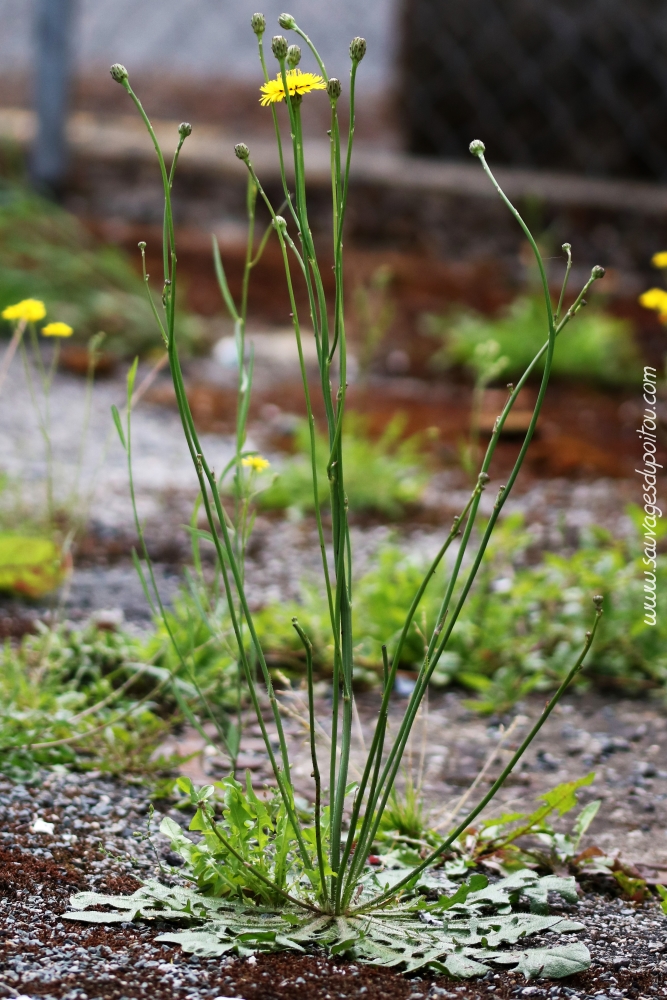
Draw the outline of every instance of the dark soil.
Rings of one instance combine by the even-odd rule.
[[[149,846],[132,835],[143,826],[147,792],[140,786],[114,783],[92,772],[89,776],[44,774],[41,786],[0,785],[0,815],[4,816],[0,850],[0,996],[62,1000],[136,1000],[140,998],[206,1000],[237,998],[244,1000],[334,1000],[362,997],[366,1000],[417,1000],[421,998],[556,997],[602,1000],[667,996],[667,962],[658,960],[664,945],[664,918],[656,903],[637,905],[599,894],[587,893],[572,911],[587,926],[583,939],[592,952],[593,965],[587,973],[557,982],[527,981],[511,973],[489,974],[485,979],[462,983],[441,977],[422,976],[404,977],[399,973],[315,954],[287,954],[205,960],[186,956],[175,946],[152,943],[163,927],[140,924],[89,927],[60,921],[71,894],[87,888],[110,893],[131,893],[140,885],[135,876],[151,875],[155,863]],[[36,816],[55,824],[54,835],[30,833]],[[155,841],[158,852],[167,854],[167,846],[158,835]],[[100,852],[100,836],[110,856]]]

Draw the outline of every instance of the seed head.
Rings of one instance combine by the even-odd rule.
[[[251,18],[251,25],[254,32],[258,37],[264,34],[266,27],[266,19],[262,13],[254,13]]]
[[[234,150],[237,157],[241,160],[245,162],[249,161],[249,150],[248,146],[244,143],[239,143],[235,145]]]
[[[294,18],[291,14],[286,13],[282,13],[278,18],[278,22],[281,27],[286,30],[295,30],[297,26],[296,22]]]
[[[182,139],[184,139],[189,136],[192,132],[192,126],[189,122],[184,122],[179,125],[178,132]]]
[[[272,38],[271,48],[274,55],[278,60],[282,60],[286,58],[288,49],[287,41],[283,36],[277,35]]]
[[[350,42],[350,56],[353,62],[359,63],[363,58],[366,53],[367,44],[364,38],[357,36]]]
[[[294,69],[301,62],[301,47],[295,44],[291,44],[287,50],[287,62],[290,68]]]
[[[115,81],[122,84],[128,79],[128,70],[121,64],[117,63],[112,65],[110,69],[110,74]]]
[[[342,90],[340,81],[336,78],[331,77],[327,84],[327,92],[329,96],[333,101],[337,101],[339,98]]]
[[[469,150],[471,154],[478,157],[484,154],[485,150],[485,144],[480,140],[473,140],[469,146]]]
[[[599,265],[595,265],[592,269],[591,274],[592,279],[599,279],[605,276],[605,268]]]

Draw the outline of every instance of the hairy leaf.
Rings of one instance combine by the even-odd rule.
[[[155,940],[180,945],[185,951],[203,956],[219,956],[233,950],[241,955],[280,950],[303,950],[306,945],[319,945],[330,954],[344,954],[359,961],[412,971],[427,968],[464,978],[487,973],[490,962],[514,965],[528,977],[542,975],[557,978],[588,967],[590,960],[586,948],[581,944],[512,952],[498,951],[502,946],[515,944],[534,934],[552,931],[562,933],[582,930],[582,925],[555,915],[512,910],[512,904],[521,896],[542,902],[551,890],[571,900],[573,891],[572,879],[540,878],[533,872],[524,869],[492,885],[481,885],[482,879],[474,875],[451,895],[431,903],[415,892],[386,908],[337,916],[315,913],[289,903],[279,909],[240,899],[205,896],[195,890],[148,881],[131,896],[107,896],[89,891],[72,897],[72,909],[64,919],[101,923],[140,919],[168,919],[192,925],[176,932],[162,935]],[[385,873],[366,881],[360,904],[371,901]],[[121,912],[102,912],[89,907],[105,906]],[[452,891],[448,880],[438,888]]]

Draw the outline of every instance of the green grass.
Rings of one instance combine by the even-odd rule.
[[[643,625],[643,578],[638,538],[622,540],[599,528],[587,531],[578,550],[572,556],[546,552],[538,565],[525,565],[530,538],[519,516],[510,516],[500,524],[476,584],[432,680],[435,686],[458,685],[477,695],[468,704],[483,713],[502,713],[531,691],[550,691],[560,683],[590,624],[589,606],[594,593],[603,595],[605,612],[584,673],[575,682],[580,687],[596,686],[628,695],[664,690],[667,679],[667,570],[658,562],[658,623],[654,628]],[[374,567],[354,584],[353,610],[355,679],[358,685],[376,684],[381,674],[381,645],[386,642],[391,657],[402,625],[402,609],[412,599],[426,567],[394,545],[379,551]],[[303,584],[300,601],[270,604],[257,614],[256,622],[260,638],[270,652],[270,661],[296,679],[304,669],[304,652],[290,624],[296,615],[311,639],[315,664],[324,676],[331,672],[334,650],[328,638],[328,609],[318,586]],[[426,592],[417,621],[402,651],[401,668],[417,670],[424,653],[424,638],[434,626],[444,577],[438,573]]]
[[[69,323],[74,329],[74,339],[82,343],[101,330],[106,333],[104,348],[125,356],[161,347],[141,278],[124,253],[118,248],[98,245],[75,217],[61,208],[37,195],[22,183],[0,178],[0,312],[5,306],[29,297],[42,299],[47,307],[49,320],[57,319]],[[184,317],[182,328],[185,348],[192,345],[201,333],[195,317]]]
[[[351,414],[346,417],[346,434],[344,448],[345,472],[345,487],[350,511],[354,513],[370,513],[392,519],[402,517],[409,506],[419,502],[429,478],[423,448],[425,435],[416,435],[402,440],[405,418],[397,414],[389,423],[381,436],[375,439],[369,435],[366,422],[361,415]],[[295,436],[295,454],[287,460],[272,478],[268,473],[259,484],[267,487],[258,495],[258,504],[265,509],[312,511],[314,506],[308,425],[305,421],[298,426]],[[328,443],[322,435],[318,435],[317,446],[318,497],[321,507],[329,507],[329,486],[326,470],[329,453]]]
[[[546,340],[548,331],[544,301],[536,295],[524,295],[517,298],[496,317],[489,317],[470,310],[454,311],[444,316],[426,316],[424,323],[427,332],[442,340],[443,346],[433,357],[433,365],[447,368],[455,364],[473,368],[475,363],[475,349],[489,341],[497,342],[499,354],[508,360],[502,372],[504,381],[510,381],[521,375]],[[566,329],[557,340],[552,368],[553,376],[611,385],[635,384],[640,368],[638,351],[634,342],[630,323],[611,315],[598,306],[590,305],[580,312],[572,329]],[[535,373],[540,374],[544,365],[543,359]]]
[[[165,694],[164,674],[147,665],[144,644],[120,632],[97,629],[93,624],[78,630],[62,624],[52,629],[42,625],[35,635],[28,635],[17,645],[7,640],[0,650],[0,772],[18,780],[31,779],[39,766],[64,765],[76,770],[101,769],[112,774],[148,773],[168,769],[174,761],[154,760],[153,755],[175,721],[174,705]]]

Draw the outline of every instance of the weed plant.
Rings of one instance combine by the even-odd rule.
[[[141,280],[121,250],[111,247],[98,247],[76,218],[58,206],[36,194],[20,180],[0,179],[0,310],[9,304],[36,294],[45,302],[50,312],[56,313],[75,329],[77,338],[84,344],[101,330],[107,334],[105,347],[121,356],[133,355],[155,347],[153,318],[144,294]],[[184,349],[192,347],[202,335],[201,326],[194,317],[184,314],[181,318],[181,336]]]
[[[176,316],[178,265],[171,199],[176,163],[191,126],[181,125],[173,162],[168,165],[124,66],[112,66],[112,75],[136,105],[154,145],[163,182],[165,200],[163,313],[150,299],[168,353],[179,412],[197,479],[236,645],[235,654],[262,734],[275,781],[275,800],[267,804],[250,786],[229,778],[223,784],[222,812],[217,811],[213,786],[187,788],[196,811],[192,825],[202,836],[194,851],[178,827],[165,820],[162,827],[186,859],[185,873],[196,887],[192,890],[149,883],[131,897],[79,896],[68,919],[108,920],[109,914],[86,909],[101,900],[120,908],[117,918],[188,915],[206,921],[205,926],[162,936],[200,954],[321,945],[331,952],[410,969],[426,966],[458,976],[486,973],[489,961],[506,961],[528,975],[565,975],[586,967],[590,959],[582,943],[506,953],[495,949],[548,927],[570,932],[574,925],[544,913],[549,888],[573,899],[573,886],[564,879],[544,884],[526,869],[492,886],[480,875],[459,886],[431,871],[492,799],[581,667],[593,640],[601,609],[562,683],[506,767],[470,812],[409,871],[371,873],[365,865],[392,793],[414,722],[478,574],[498,518],[520,471],[545,397],[558,336],[579,310],[589,287],[605,272],[597,266],[572,305],[562,316],[553,308],[541,255],[524,221],[499,188],[485,160],[483,143],[475,140],[470,148],[531,244],[541,274],[547,338],[507,397],[469,498],[412,598],[392,658],[383,646],[382,700],[361,780],[350,781],[354,672],[353,579],[345,466],[344,423],[347,388],[347,344],[344,319],[343,236],[354,133],[356,76],[367,45],[355,37],[350,45],[349,132],[343,141],[337,113],[343,84],[329,75],[314,45],[289,13],[281,15],[278,22],[306,45],[319,72],[300,72],[301,48],[277,34],[270,44],[279,72],[271,79],[264,51],[265,17],[252,17],[264,79],[261,99],[273,116],[281,166],[286,217],[270,201],[254,169],[250,149],[240,142],[234,151],[248,172],[251,197],[261,199],[270,213],[283,258],[308,415],[313,501],[319,536],[333,656],[329,756],[324,762],[316,740],[312,641],[296,617],[292,624],[305,653],[314,804],[307,816],[298,809],[280,706],[263,646],[245,593],[243,565],[245,523],[224,510],[219,481],[203,452],[189,408],[181,371]],[[308,218],[301,104],[311,91],[325,91],[330,108],[334,297],[328,303]],[[456,538],[458,543],[425,645],[414,688],[397,731],[387,742],[388,708],[404,646],[429,585]],[[490,518],[471,542],[497,441],[521,388],[543,359],[544,366],[534,411],[516,463],[506,483],[499,488]],[[320,508],[316,425],[310,396],[319,391],[326,416],[327,463],[333,558],[328,557]],[[309,385],[301,344],[304,336],[314,336],[319,366],[319,385]],[[291,192],[284,167],[286,156],[276,105],[286,105],[294,180]],[[294,279],[305,282],[310,308],[310,330],[304,327],[294,297]],[[116,420],[131,463],[130,416],[126,427]],[[533,913],[511,912],[520,896],[532,903]],[[242,317],[238,314],[238,357],[243,360]],[[434,887],[438,899],[430,903],[418,889]],[[240,444],[233,465],[237,476],[244,461]]]
[[[173,723],[175,706],[169,682],[174,683],[165,670],[152,665],[143,643],[122,633],[98,628],[92,623],[78,630],[64,624],[49,627],[39,624],[36,634],[26,635],[17,647],[7,640],[0,652],[0,770],[14,780],[32,780],[40,767],[63,765],[79,770],[94,768],[117,774],[143,774],[168,770],[175,762],[154,755]]]
[[[363,416],[350,412],[345,421],[344,453],[346,493],[349,511],[354,514],[370,514],[388,519],[395,519],[405,515],[406,509],[420,501],[429,478],[423,455],[424,435],[418,434],[402,440],[406,419],[399,414],[390,420],[380,437],[374,440],[369,436]],[[297,427],[294,438],[296,454],[283,464],[278,474],[258,498],[259,506],[266,509],[289,509],[301,512],[313,512],[315,500],[312,489],[311,441],[308,422],[304,421]],[[327,467],[329,452],[328,442],[324,435],[316,433],[315,448],[318,488],[317,493],[320,509],[330,509]]]
[[[496,317],[490,317],[468,310],[457,310],[445,316],[428,316],[424,318],[424,329],[442,341],[442,346],[433,357],[432,363],[439,368],[460,365],[476,372],[476,353],[484,343],[495,342],[506,361],[502,373],[512,379],[520,376],[541,346],[546,316],[543,296],[537,294],[519,296]],[[612,316],[597,305],[590,305],[578,321],[576,336],[564,336],[553,359],[552,374],[563,379],[578,380],[594,384],[621,385],[635,384],[640,371],[639,356],[628,321]],[[536,376],[544,370],[544,357],[534,368]]]
[[[656,628],[648,629],[637,624],[636,609],[643,599],[643,570],[637,509],[628,510],[637,530],[619,539],[603,528],[586,528],[575,551],[566,555],[546,551],[535,564],[529,559],[533,540],[519,513],[501,519],[490,542],[475,588],[460,613],[457,626],[429,681],[435,689],[455,685],[476,693],[466,704],[480,713],[501,715],[531,692],[553,691],[567,674],[571,660],[584,640],[588,623],[589,593],[600,593],[605,611],[585,672],[572,682],[580,691],[592,686],[633,696],[646,692],[664,693],[667,680],[666,638],[660,615]],[[383,644],[394,659],[405,621],[405,613],[429,566],[391,542],[378,550],[370,570],[355,580],[352,615],[354,640],[353,685],[359,689],[383,683]],[[307,658],[303,646],[290,623],[295,616],[310,639],[315,677],[332,678],[335,648],[332,642],[326,595],[314,580],[303,580],[299,600],[267,603],[254,617],[256,630],[271,669],[299,684],[305,676]],[[172,614],[172,629],[186,647],[188,630],[197,622],[197,669],[208,684],[217,676],[229,695],[235,670],[231,623],[223,598],[217,604],[214,629],[198,616],[192,594],[188,589]],[[424,655],[425,637],[432,633],[439,610],[439,593],[446,584],[448,564],[443,561],[400,648],[398,668],[417,673]],[[164,649],[161,662],[174,661],[163,628],[157,631]],[[667,579],[659,561],[657,575],[667,589]],[[225,646],[215,637],[226,636]]]

